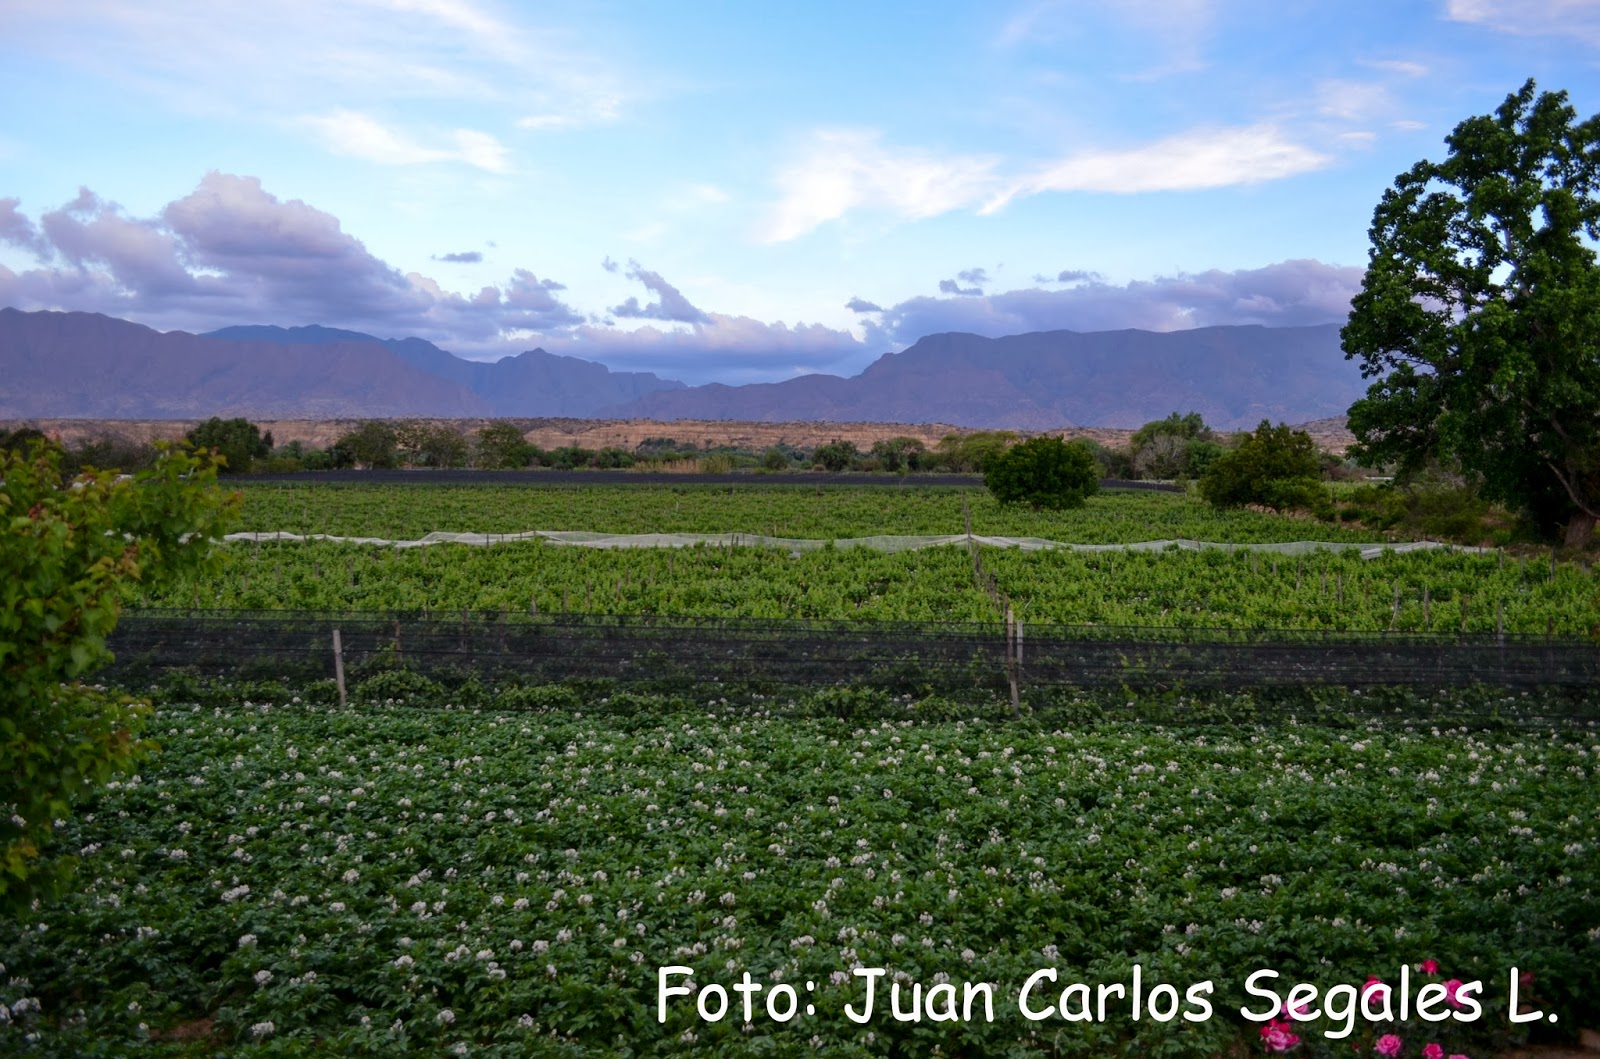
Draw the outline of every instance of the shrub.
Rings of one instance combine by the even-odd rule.
[[[0,761],[0,915],[56,891],[70,873],[70,860],[44,861],[41,856],[58,820],[76,801],[154,748],[137,737],[148,704],[83,684],[82,679],[111,658],[105,640],[114,628],[127,582],[155,588],[211,568],[211,542],[223,534],[239,500],[216,489],[217,457],[166,446],[153,467],[121,482],[109,471],[81,475],[68,484],[61,475],[62,453],[58,446],[33,442],[25,452],[0,452],[0,518],[8,527],[0,539]]]
[[[1296,431],[1283,424],[1274,427],[1264,419],[1252,434],[1246,435],[1237,447],[1214,460],[1200,481],[1201,496],[1209,503],[1220,508],[1257,504],[1277,510],[1313,510],[1332,513],[1327,491],[1320,478],[1321,463],[1314,442],[1306,431]]]
[[[1058,510],[1080,506],[1098,490],[1098,467],[1091,449],[1079,441],[1068,443],[1055,436],[1041,436],[1017,445],[989,463],[984,484],[1001,504],[1024,502],[1036,509]]]

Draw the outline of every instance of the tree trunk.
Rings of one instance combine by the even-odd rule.
[[[1586,546],[1592,539],[1597,521],[1595,516],[1580,511],[1573,514],[1568,523],[1566,530],[1564,543],[1565,547],[1581,548]]]

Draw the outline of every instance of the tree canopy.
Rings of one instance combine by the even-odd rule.
[[[984,481],[991,493],[1003,504],[1023,502],[1037,509],[1059,510],[1079,506],[1098,491],[1098,465],[1091,447],[1079,441],[1064,442],[1060,437],[1045,435],[1020,443],[988,461]]]
[[[1280,510],[1317,509],[1327,506],[1327,491],[1320,481],[1321,461],[1315,443],[1307,432],[1294,430],[1283,423],[1275,427],[1263,419],[1254,432],[1244,437],[1237,446],[1213,460],[1199,483],[1201,496],[1216,507],[1234,507],[1253,504]]]
[[[40,860],[56,821],[90,788],[129,766],[147,746],[137,736],[143,705],[81,681],[110,657],[105,641],[116,622],[123,583],[131,580],[155,587],[185,573],[205,568],[212,540],[222,535],[239,499],[216,488],[217,456],[167,447],[151,467],[121,481],[111,471],[90,471],[66,483],[61,472],[62,453],[57,446],[35,442],[24,452],[0,450],[0,517],[7,530],[0,538],[0,824],[0,913],[15,909],[60,885],[71,862]]]
[[[1342,335],[1346,357],[1360,359],[1363,375],[1377,380],[1348,413],[1359,457],[1411,471],[1435,460],[1457,465],[1489,498],[1527,511],[1549,530],[1565,523],[1568,544],[1587,544],[1600,514],[1600,273],[1594,248],[1600,237],[1600,116],[1579,122],[1565,92],[1537,93],[1531,79],[1492,114],[1468,118],[1446,138],[1450,156],[1443,162],[1420,161],[1386,190],[1374,213],[1368,270]]]
[[[223,471],[231,473],[249,473],[254,460],[267,457],[273,446],[272,434],[268,432],[264,436],[256,425],[243,418],[222,419],[218,417],[212,417],[186,433],[186,440],[196,448],[217,450],[225,460]]]

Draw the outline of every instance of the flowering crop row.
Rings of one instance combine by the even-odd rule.
[[[280,702],[160,706],[151,732],[165,747],[142,775],[114,785],[57,835],[81,860],[75,894],[0,928],[0,1050],[72,1055],[203,1048],[233,1055],[802,1055],[1219,1055],[1237,1042],[1296,1043],[1296,1054],[1371,1054],[1374,1047],[1483,1056],[1515,1032],[1504,1005],[1510,967],[1533,973],[1524,998],[1560,1015],[1563,1030],[1600,1019],[1600,740],[1587,728],[1542,733],[1234,727],[1183,732],[1110,724],[1069,732],[1015,724],[809,721],[678,701],[675,712],[626,717],[369,707],[340,711]],[[1484,1017],[1476,1023],[1360,1022],[1346,1039],[1330,1017],[1272,1022],[1271,1041],[1239,1014],[1249,973],[1271,967],[1289,982],[1361,986],[1372,974],[1397,987],[1402,966],[1415,982],[1481,978]],[[1066,983],[1130,983],[1137,963],[1144,984],[1214,982],[1211,1019],[1134,1020],[1123,996],[1104,1020],[1024,1019],[1014,1001],[1030,976],[1049,968],[1057,985],[1032,992],[1034,1008],[1071,1004]],[[896,1018],[886,991],[920,984],[929,1001],[941,985],[993,984],[995,1019]],[[698,1000],[749,975],[767,996],[787,985],[815,1010],[778,1021],[759,1000],[756,1017],[701,1018]],[[661,1001],[659,967],[689,967],[697,995]],[[865,1003],[863,969],[885,968],[875,1015],[863,1025],[845,1014]]]

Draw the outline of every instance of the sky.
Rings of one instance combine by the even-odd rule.
[[[202,331],[232,324],[324,324],[390,337],[420,336],[461,355],[486,360],[535,347],[693,383],[771,381],[817,371],[848,375],[928,334],[1337,323],[1360,284],[1372,211],[1384,189],[1417,161],[1446,157],[1445,137],[1463,118],[1491,112],[1530,77],[1544,90],[1566,90],[1581,119],[1600,112],[1600,0],[1016,0],[774,4],[707,0],[275,0],[0,0],[0,288],[0,306],[104,312],[166,330]]]

